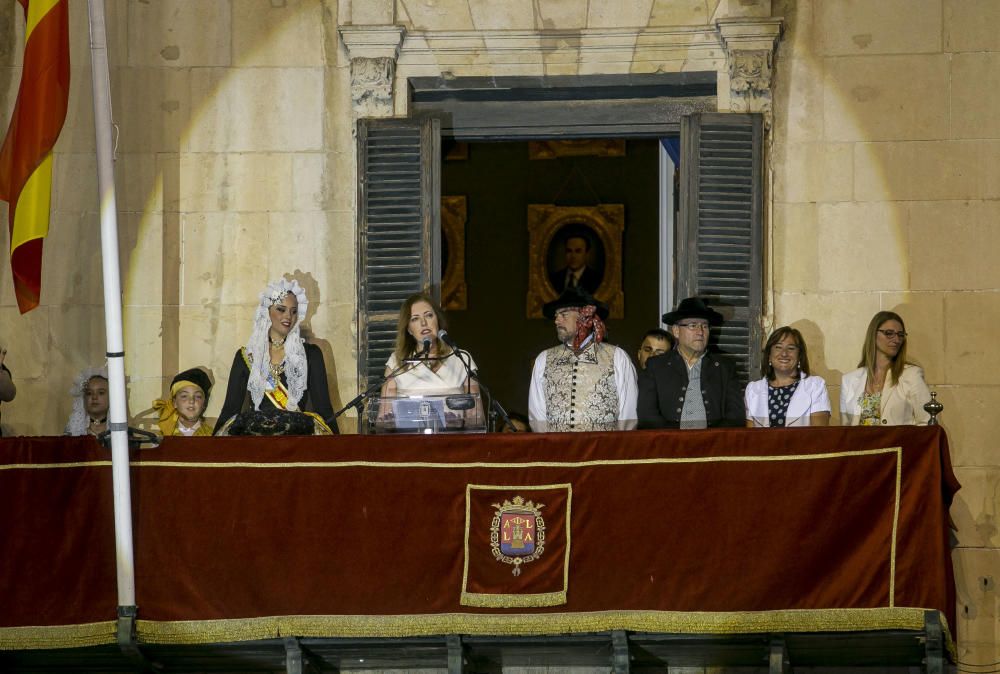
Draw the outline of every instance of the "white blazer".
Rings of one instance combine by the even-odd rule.
[[[891,375],[887,376],[881,394],[881,425],[926,425],[930,415],[922,408],[931,398],[929,389],[924,379],[923,370],[916,365],[906,364],[896,385],[890,385]],[[868,372],[863,367],[844,374],[842,380],[840,399],[841,424],[853,426],[860,425],[860,407],[859,400],[865,390]]]
[[[810,426],[810,413],[831,412],[831,406],[824,378],[817,376],[804,376],[792,396],[786,414],[786,426]],[[759,426],[769,426],[768,383],[766,378],[749,383],[745,391],[746,418]]]

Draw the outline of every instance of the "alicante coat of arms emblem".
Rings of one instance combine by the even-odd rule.
[[[496,510],[491,523],[491,547],[494,558],[499,562],[513,565],[513,576],[520,575],[522,565],[536,560],[543,554],[545,545],[545,524],[541,512],[543,504],[535,504],[530,500],[526,501],[518,494],[511,500],[504,500],[503,504],[492,504]]]

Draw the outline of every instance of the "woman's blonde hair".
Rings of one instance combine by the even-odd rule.
[[[870,380],[875,378],[876,344],[878,332],[882,325],[891,320],[898,322],[905,333],[905,324],[902,318],[894,312],[888,311],[879,311],[872,319],[867,329],[861,359],[857,367],[864,367]],[[890,384],[895,387],[907,361],[907,339],[904,338],[897,354],[893,360],[890,370]]]

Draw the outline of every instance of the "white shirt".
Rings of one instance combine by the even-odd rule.
[[[468,377],[467,362],[473,373],[477,371],[477,365],[469,353],[461,350],[462,358],[457,352],[442,359],[441,364],[436,372],[423,362],[415,365],[393,377],[396,387],[396,395],[402,396],[413,395],[456,393],[464,391]],[[396,356],[392,353],[385,368],[390,372],[399,366]]]
[[[630,358],[621,348],[608,344],[602,344],[613,349],[613,359],[615,382],[619,400],[618,421],[625,422],[623,428],[634,428],[637,421],[637,374]],[[546,351],[542,351],[535,359],[529,393],[529,422],[547,422],[547,406],[544,391],[544,375],[546,367]]]
[[[803,376],[792,396],[785,415],[787,426],[810,426],[809,414],[831,411],[831,406],[824,378],[817,376]],[[745,393],[746,418],[760,426],[769,426],[768,380],[764,378],[748,384]]]

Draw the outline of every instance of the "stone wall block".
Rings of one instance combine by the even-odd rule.
[[[282,210],[290,210],[292,202],[292,163],[294,154],[243,153],[187,153],[180,156],[180,203],[183,210],[189,212],[206,212],[219,211],[236,212]]]
[[[160,338],[163,313],[161,306],[133,306],[124,306],[123,319],[123,332],[125,351],[125,364],[126,372],[133,384],[140,380],[154,378],[158,381],[165,376],[172,377],[174,373],[163,373],[162,368],[162,354],[163,344]],[[148,408],[153,398],[148,400],[141,399],[134,401]],[[142,408],[132,406],[131,410],[133,414]]]
[[[783,138],[790,142],[806,142],[824,139],[824,107],[823,62],[811,59],[784,59],[779,55],[775,62],[774,93],[773,107],[775,114],[781,121]]]
[[[942,201],[938,202],[914,202],[908,205],[910,234],[909,248],[911,287],[916,290],[925,289],[983,290],[1000,289],[1000,269],[989,252],[1000,250],[1000,201]],[[955,260],[962,260],[961,264],[955,264]]]
[[[1000,644],[1000,588],[997,581],[1000,580],[1000,549],[958,548],[953,554],[956,576],[956,584],[958,605],[957,610],[957,629],[958,643],[972,642],[980,644],[989,643]]]
[[[204,367],[210,372],[213,382],[213,392],[208,405],[206,415],[213,423],[220,412],[225,396],[230,371],[236,351],[250,338],[257,301],[256,297],[252,303],[238,304],[217,304],[201,306],[180,306],[179,311],[179,328],[181,334],[190,335],[190,339],[182,339],[179,345],[178,361],[181,368]],[[254,286],[257,294],[264,288],[265,282]]]
[[[188,67],[227,66],[231,64],[231,17],[229,0],[159,0],[150,3],[134,2],[128,5],[128,50],[130,66]]]
[[[140,154],[121,154],[115,164],[115,174],[116,196],[119,212],[163,213],[163,177],[159,172],[158,154],[142,153]],[[92,198],[96,209],[97,199],[96,186]],[[77,180],[83,179],[84,175],[77,175]],[[96,184],[96,166],[94,179]],[[93,158],[96,165],[96,157]]]
[[[278,4],[270,0],[232,0],[232,18],[233,22],[232,39],[233,63],[238,66],[321,66],[326,62],[323,47],[323,7],[314,0],[285,0]],[[354,3],[356,7],[376,4],[370,0]]]
[[[976,199],[982,195],[984,170],[982,164],[983,150],[978,143],[959,141],[932,141],[928,142],[901,142],[857,143],[854,155],[854,198],[858,201]]]
[[[5,328],[0,338],[0,346],[7,349],[4,364],[10,369],[15,385],[20,391],[12,404],[3,403],[2,409],[4,420],[18,401],[27,401],[31,398],[21,396],[20,389],[22,382],[45,377],[49,374],[47,365],[48,341],[49,328],[48,323],[49,313],[47,308],[39,308],[22,315],[16,305],[0,307],[0,322]],[[44,294],[45,287],[41,289]],[[34,407],[33,401],[30,407]]]
[[[266,264],[270,242],[269,222],[267,213],[190,213],[182,216],[183,293],[180,303],[211,306],[235,304],[255,306],[260,292],[269,280]],[[239,279],[240,283],[233,283],[231,279]],[[275,240],[282,241],[279,235]]]
[[[97,212],[99,208],[97,179],[96,156],[93,152],[74,153],[63,152],[53,155],[53,185],[50,206],[52,210],[66,213]]]
[[[588,3],[577,0],[551,0],[544,3],[535,3],[536,21],[536,28],[542,30],[552,30],[583,29],[588,26]]]
[[[163,290],[164,250],[163,219],[161,214],[148,214],[131,212],[120,214],[118,219],[119,231],[120,282],[123,294],[123,302],[128,305],[158,307],[165,302]],[[156,330],[159,335],[158,325]]]
[[[506,0],[500,4],[489,0],[467,0],[475,30],[490,30],[535,29],[535,12],[532,0]]]
[[[937,397],[945,407],[939,419],[948,434],[953,465],[957,467],[995,467],[998,444],[995,426],[996,410],[1000,408],[1000,387],[993,385],[977,386],[965,385],[961,386],[936,386]]]
[[[794,203],[805,202],[833,202],[850,201],[852,197],[854,146],[849,143],[789,143],[774,144],[773,152],[774,182],[774,198],[776,202]]]
[[[924,140],[948,138],[950,129],[950,107],[947,93],[949,85],[949,57],[942,55],[907,55],[826,59],[823,83],[824,135],[828,140],[852,141],[901,140]]]
[[[435,30],[439,31],[470,30],[476,29],[468,0],[397,0],[409,18],[411,24],[406,28],[416,30]]]
[[[962,487],[958,493],[951,508],[951,514],[957,528],[958,546],[972,548],[1000,548],[1000,469],[993,467],[988,468],[970,467],[957,467],[954,472]]]
[[[993,52],[1000,51],[1000,31],[995,30],[1000,23],[1000,5],[994,0],[944,0],[943,17],[944,50],[951,52]]]
[[[867,0],[824,0],[816,3],[816,34],[819,39],[818,52],[827,56],[867,54],[911,54],[940,52],[942,44],[942,0],[921,0],[918,7],[910,0],[880,0],[874,3]]]
[[[323,210],[328,206],[331,187],[329,174],[326,169],[329,156],[324,153],[304,153],[295,155],[291,159],[291,209],[297,211],[310,211]]]
[[[288,273],[297,272],[308,274],[320,281],[319,287],[325,289],[328,274],[327,261],[318,255],[326,235],[326,221],[324,213],[318,211],[293,213],[285,212],[272,212],[268,214],[268,225],[272,240],[281,244],[269,247],[266,263],[268,279],[278,278]]]
[[[906,232],[906,210],[902,204],[879,202],[861,204],[845,202],[837,204],[820,204],[819,209],[819,249],[822,253],[819,262],[819,286],[825,290],[902,290],[907,287],[908,271]]]
[[[952,138],[1000,138],[1000,116],[983,112],[1000,109],[1000,53],[995,52],[958,53],[951,57],[951,104],[953,119]]]
[[[103,304],[103,294],[100,223],[98,214],[94,212],[66,212],[56,211],[51,214],[49,232],[43,245],[44,249],[40,301],[42,305],[52,305]],[[103,313],[96,319],[103,331]]]
[[[89,61],[84,65],[77,63],[71,63],[71,83],[68,100],[67,113],[64,124],[54,148],[54,152],[94,153],[96,146],[92,89],[90,84],[92,76]],[[9,98],[10,112],[5,110],[4,134],[9,124],[9,115],[13,110],[16,93]],[[14,82],[19,83],[22,71],[18,70]]]
[[[324,89],[322,68],[245,68],[229,69],[206,68],[194,70],[192,77],[192,121],[189,133],[181,140],[181,150],[195,152],[255,152],[267,151],[284,152],[317,151],[323,147]]]
[[[654,0],[648,20],[648,25],[657,26],[705,25],[711,23],[713,7],[708,5],[718,5],[718,2],[677,2],[673,0]]]
[[[617,0],[590,0],[587,4],[587,27],[593,28],[643,27],[649,24],[654,0],[634,0],[625,4]],[[689,3],[693,12],[702,12],[701,3]]]
[[[191,119],[191,69],[183,68],[141,67],[137,68],[120,68],[115,70],[112,85],[114,114],[120,129],[118,148],[119,153],[153,152],[177,152],[183,135],[186,131]]]
[[[775,286],[784,292],[815,290],[819,288],[819,242],[818,209],[815,203],[776,203],[773,207],[773,261]]]
[[[997,327],[1000,323],[1000,291],[986,292],[951,292],[945,298],[945,321],[948,327],[945,357],[945,374],[948,378],[948,383],[960,385],[997,385],[997,374],[1000,370],[1000,349],[995,348]]]

